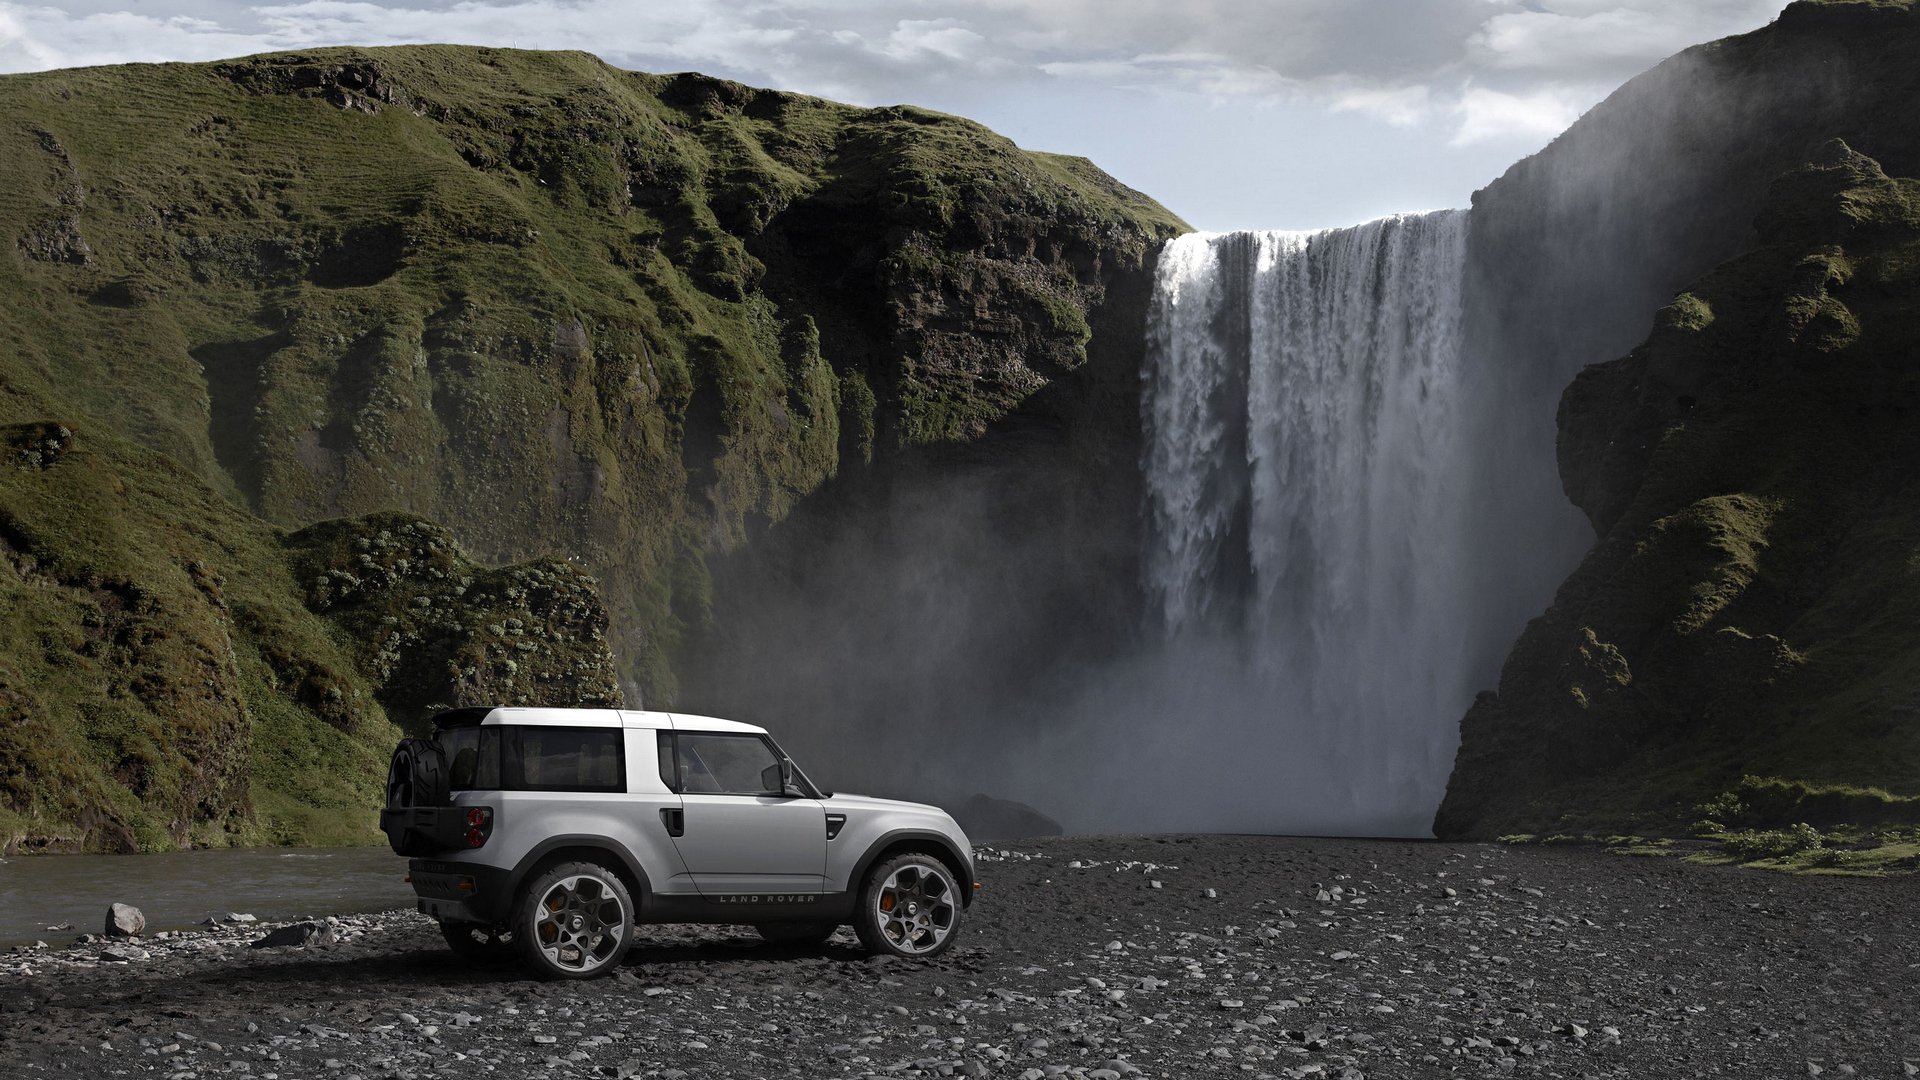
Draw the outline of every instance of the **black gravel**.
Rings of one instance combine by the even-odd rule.
[[[256,924],[138,942],[107,960],[101,944],[16,951],[0,962],[0,1075],[311,1078],[460,1077],[1082,1077],[1689,1077],[1916,1076],[1920,1067],[1920,880],[1793,877],[1572,849],[1251,837],[1058,838],[981,849],[983,890],[955,950],[932,963],[867,958],[844,929],[826,946],[773,946],[736,927],[649,928],[615,977],[583,984],[534,983],[513,968],[456,961],[422,915],[344,916],[307,948],[249,949],[270,927]]]

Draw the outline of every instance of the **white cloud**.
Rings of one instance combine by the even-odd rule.
[[[0,71],[143,60],[191,60],[324,44],[440,41],[591,50],[617,63],[663,70],[699,69],[868,104],[911,100],[941,86],[1059,82],[1201,97],[1238,106],[1307,105],[1402,127],[1449,122],[1455,144],[1550,135],[1619,82],[1686,45],[1762,25],[1782,0],[1275,0],[948,0],[689,0],[639,5],[626,0],[293,0],[73,0],[68,9],[0,0]]]
[[[1573,87],[1550,87],[1519,94],[1506,93],[1481,86],[1469,86],[1464,91],[1457,106],[1458,126],[1451,140],[1453,146],[1463,146],[1502,140],[1527,140],[1542,144],[1567,128],[1584,111],[1604,95],[1604,90],[1590,89],[1585,92]]]
[[[1696,0],[1684,4],[1661,0],[1559,0],[1534,9],[1492,15],[1469,41],[1470,51],[1491,69],[1532,72],[1555,79],[1601,78],[1618,81],[1647,68],[1683,47],[1763,25],[1782,7],[1776,0]]]
[[[1427,121],[1432,115],[1432,91],[1426,86],[1360,88],[1336,94],[1331,99],[1330,108],[1336,112],[1354,112],[1374,118],[1395,127],[1410,127]]]

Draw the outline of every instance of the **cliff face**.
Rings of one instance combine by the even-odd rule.
[[[1496,619],[1511,627],[1577,563],[1588,577],[1620,512],[1642,487],[1639,466],[1623,443],[1569,442],[1570,415],[1595,424],[1588,377],[1574,384],[1560,410],[1560,476],[1547,468],[1555,401],[1585,366],[1623,355],[1653,327],[1657,344],[1686,313],[1665,304],[1690,281],[1771,237],[1797,244],[1771,223],[1792,211],[1792,195],[1772,190],[1773,179],[1810,161],[1837,137],[1897,175],[1920,173],[1920,136],[1908,118],[1920,91],[1920,71],[1909,59],[1920,46],[1920,12],[1902,2],[1795,3],[1766,29],[1688,50],[1629,83],[1540,153],[1518,164],[1475,198],[1469,260],[1467,343],[1491,386],[1480,400],[1536,400],[1539,406],[1481,418],[1473,438],[1488,449],[1488,465],[1473,479],[1475,511],[1507,524],[1505,546],[1485,561],[1494,573],[1476,592]],[[1655,802],[1671,808],[1698,801],[1696,787],[1738,779],[1737,757],[1702,741],[1702,772],[1685,782],[1648,779],[1650,764],[1614,773],[1616,814],[1602,786],[1578,795],[1565,779],[1518,783],[1549,752],[1576,762],[1607,756],[1589,738],[1663,750],[1641,727],[1602,737],[1597,727],[1576,738],[1559,721],[1570,685],[1627,699],[1627,671],[1640,672],[1665,646],[1568,630],[1546,646],[1537,620],[1504,660],[1498,696],[1483,696],[1467,719],[1449,793],[1435,825],[1443,836],[1538,830],[1562,817],[1632,819]],[[1534,509],[1570,497],[1586,512],[1543,517]],[[1675,667],[1675,686],[1686,669],[1703,687],[1721,681],[1714,669]],[[1620,604],[1659,605],[1622,583],[1612,593]],[[1846,776],[1847,769],[1811,765],[1781,774]],[[1730,487],[1728,514],[1761,513]],[[1604,421],[1630,428],[1655,422],[1636,412]],[[1779,439],[1748,446],[1745,452],[1772,461]],[[1553,611],[1562,612],[1578,576],[1566,583]],[[1674,701],[1665,716],[1687,712]]]
[[[943,451],[1019,458],[1022,429],[1059,422],[1059,391],[1089,379],[1127,389],[1099,338],[1112,331],[1133,347],[1152,253],[1181,223],[1081,160],[1024,152],[972,122],[904,107],[868,111],[704,78],[619,72],[586,55],[425,47],[321,50],[205,64],[99,68],[0,78],[0,238],[0,418],[25,461],[0,488],[19,632],[0,644],[0,694],[21,719],[4,735],[0,820],[15,837],[104,848],[366,836],[392,726],[449,702],[673,700],[687,633],[716,634],[710,562],[838,476],[848,489],[889,489]],[[139,514],[120,512],[121,487],[146,493]],[[102,625],[134,645],[88,644]],[[1131,434],[1131,413],[1095,427]]]
[[[1479,609],[1461,613],[1467,624],[1496,628],[1482,636],[1495,649],[1474,662],[1490,682],[1508,644],[1595,540],[1590,524],[1568,502],[1553,464],[1554,412],[1561,393],[1583,367],[1621,356],[1647,335],[1655,312],[1690,281],[1757,243],[1753,225],[1773,178],[1806,162],[1823,143],[1838,137],[1898,175],[1920,174],[1920,131],[1909,120],[1920,98],[1920,68],[1910,61],[1920,43],[1920,19],[1909,2],[1843,2],[1791,4],[1773,24],[1754,32],[1686,50],[1626,84],[1537,154],[1516,164],[1474,197],[1466,276],[1463,345],[1473,401],[1508,403],[1472,418],[1463,436],[1481,449],[1478,469],[1461,479],[1470,511],[1502,537],[1472,569]]]
[[[1920,180],[1889,178],[1877,163],[1834,140],[1810,164],[1776,179],[1755,227],[1762,245],[1714,269],[1660,310],[1652,336],[1626,357],[1585,369],[1561,399],[1559,461],[1568,491],[1602,536],[1545,614],[1530,625],[1507,661],[1497,694],[1483,694],[1463,722],[1463,748],[1435,829],[1445,836],[1680,828],[1702,815],[1694,809],[1751,773],[1813,789],[1866,785],[1896,796],[1920,794],[1920,713],[1912,689],[1920,652],[1920,587],[1912,539],[1920,525],[1920,411]],[[1845,812],[1874,817],[1868,792]]]
[[[479,557],[498,562],[564,549],[606,583],[625,674],[651,701],[671,698],[678,634],[705,616],[705,558],[740,541],[750,520],[779,517],[829,477],[910,446],[973,438],[1051,382],[1082,367],[1113,273],[1140,270],[1177,220],[1082,161],[1022,151],[975,124],[909,108],[864,110],[687,75],[661,77],[615,70],[588,56],[441,47],[319,51],[210,64],[77,70],[0,79],[8,117],[0,230],[15,235],[15,258],[0,267],[0,347],[12,385],[123,429],[279,526],[397,507],[443,522]]]

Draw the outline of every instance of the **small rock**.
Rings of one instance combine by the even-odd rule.
[[[251,948],[267,948],[306,947],[330,944],[337,938],[331,927],[313,921],[293,924],[275,929],[262,938],[251,943]]]
[[[120,937],[127,938],[136,937],[145,930],[146,920],[142,912],[136,907],[119,903],[112,903],[106,913],[103,934],[108,937]]]

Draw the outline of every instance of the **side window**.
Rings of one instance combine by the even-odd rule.
[[[755,795],[779,794],[777,756],[765,740],[756,735],[681,733],[676,738],[682,785],[678,790],[688,793]],[[775,778],[769,787],[768,776]]]
[[[662,729],[658,734],[658,748],[659,770],[661,779],[669,791],[679,792],[682,788],[676,774],[674,759],[673,733]]]
[[[516,790],[619,792],[627,790],[621,749],[622,733],[619,729],[555,727],[502,727],[501,769],[504,788]]]

